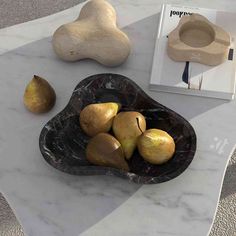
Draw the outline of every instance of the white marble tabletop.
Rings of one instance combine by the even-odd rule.
[[[135,236],[206,236],[209,232],[214,219],[226,166],[236,143],[236,128],[234,124],[236,119],[236,102],[163,93],[151,92],[148,87],[159,14],[161,4],[168,1],[146,0],[110,0],[117,11],[119,24],[127,33],[131,39],[133,47],[131,55],[125,64],[116,68],[106,68],[94,62],[88,60],[75,63],[66,63],[57,59],[52,50],[51,43],[51,36],[55,29],[63,23],[74,20],[78,15],[82,4],[65,11],[40,19],[0,30],[0,115],[0,190],[8,200],[19,220],[23,225],[26,235],[33,236],[96,236],[118,236],[122,235]],[[193,161],[187,170],[181,175],[175,179],[161,184],[151,185],[138,185],[116,177],[98,176],[72,176],[54,169],[45,162],[39,150],[38,139],[41,129],[46,122],[64,108],[68,101],[74,88],[81,80],[89,75],[103,72],[113,72],[122,74],[131,78],[149,94],[154,99],[184,116],[194,126],[198,140],[197,151]],[[24,108],[22,100],[25,86],[35,73],[44,77],[53,85],[57,94],[57,103],[52,111],[43,115],[33,115]],[[232,0],[207,0],[174,0],[167,3],[190,5],[236,11],[236,2]]]

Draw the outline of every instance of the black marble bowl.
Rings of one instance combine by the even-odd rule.
[[[39,144],[41,152],[46,161],[55,168],[68,173],[76,175],[114,175],[125,178],[134,182],[147,184],[164,182],[174,178],[181,174],[190,164],[194,156],[196,148],[196,136],[193,127],[182,117],[173,111],[153,100],[139,87],[131,80],[121,75],[115,74],[97,74],[89,77],[80,82],[75,89],[69,102],[65,109],[58,114],[47,123],[42,130],[40,135]],[[126,172],[115,168],[96,166],[91,164],[86,160],[85,153],[86,146],[90,138],[82,131],[79,122],[80,111],[87,105],[92,103],[107,102],[112,101],[122,103],[122,110],[130,110],[138,111],[146,117],[147,128],[157,128],[168,132],[174,138],[176,146],[176,150],[173,158],[166,163],[161,165],[153,165],[143,160],[136,149],[129,163],[130,172]]]

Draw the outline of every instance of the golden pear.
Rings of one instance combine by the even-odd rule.
[[[46,80],[38,76],[34,75],[33,79],[32,79],[26,87],[24,95],[24,104],[28,110],[34,113],[43,113],[48,111],[54,106],[56,98],[56,95],[54,90]]]
[[[138,138],[146,129],[146,122],[145,118],[141,113],[133,111],[129,111],[127,112],[122,112],[118,113],[116,117],[114,119],[112,128],[115,135],[115,136],[121,144],[125,154],[126,159],[130,159],[136,147]]]
[[[172,158],[175,151],[175,143],[172,137],[166,132],[162,130],[158,129],[148,129],[139,137],[137,145],[140,154],[144,159],[150,163],[155,164],[162,164],[166,162]]]
[[[86,148],[86,157],[89,162],[93,164],[103,166],[112,167],[120,169],[127,171],[129,171],[129,167],[124,157],[124,153],[122,149],[121,145],[118,140],[117,140],[111,135],[107,133],[99,133],[94,137],[90,140]]]
[[[87,106],[81,111],[80,116],[80,123],[81,127],[86,134],[90,136],[95,136],[96,134],[104,132],[104,133],[109,131],[112,125],[113,120],[119,110],[121,105],[119,103],[111,102],[106,102],[108,103],[103,103],[91,104]]]

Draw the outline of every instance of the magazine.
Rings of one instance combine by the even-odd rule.
[[[150,86],[149,86],[151,90],[161,91],[191,95],[203,96],[226,99],[233,99],[235,91],[235,69],[236,71],[235,55],[234,40],[236,36],[236,29],[235,25],[236,19],[236,13],[226,12],[217,10],[191,7],[168,5],[163,5],[161,12],[155,48],[151,75]],[[227,60],[221,64],[216,66],[210,66],[194,62],[177,62],[168,57],[167,50],[168,34],[178,25],[179,21],[182,16],[191,14],[193,13],[198,13],[204,16],[213,23],[221,27],[231,35],[231,43]]]

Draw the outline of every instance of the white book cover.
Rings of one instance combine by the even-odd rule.
[[[227,99],[233,99],[235,90],[235,69],[236,71],[234,41],[236,35],[236,28],[235,24],[236,20],[236,13],[226,12],[210,9],[191,7],[168,5],[163,5],[162,8],[154,53],[152,70],[150,84],[150,89],[153,90],[193,95]],[[179,22],[180,18],[185,14],[198,13],[204,16],[213,23],[221,27],[231,35],[231,43],[228,58],[225,62],[217,66],[209,66],[193,62],[176,62],[169,58],[167,54],[167,50],[168,34],[175,29]]]

